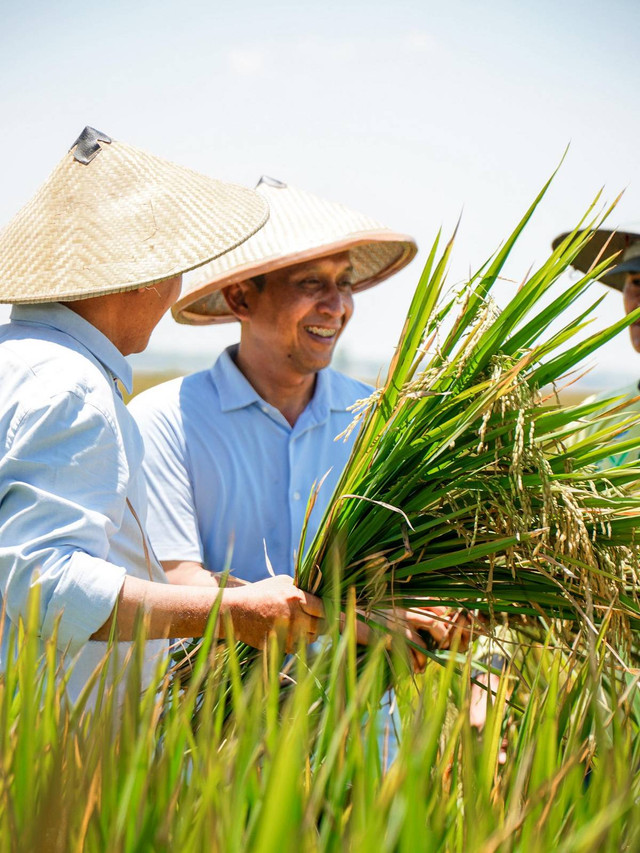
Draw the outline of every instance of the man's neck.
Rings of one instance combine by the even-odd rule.
[[[123,355],[128,355],[135,351],[135,347],[130,343],[133,336],[129,333],[128,324],[130,314],[125,310],[127,293],[116,293],[63,303],[68,308],[72,310],[96,328],[110,340]]]
[[[289,424],[293,427],[313,396],[317,374],[311,374],[303,376],[280,370],[266,359],[250,358],[240,345],[235,353],[234,359],[237,366],[259,395],[268,403],[279,410]]]

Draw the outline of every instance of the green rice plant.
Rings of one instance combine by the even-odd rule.
[[[598,472],[594,466],[629,420],[623,413],[616,428],[607,419],[617,401],[562,408],[545,390],[636,315],[578,344],[572,338],[587,318],[558,320],[598,273],[597,268],[545,306],[541,298],[589,237],[581,225],[521,287],[504,312],[494,309],[489,292],[538,199],[502,250],[459,291],[442,296],[450,244],[438,260],[437,243],[430,255],[386,383],[363,408],[356,446],[320,530],[298,567],[299,583],[324,595],[330,639],[311,660],[303,646],[290,660],[284,691],[281,673],[282,651],[274,638],[265,651],[249,653],[231,641],[224,648],[215,643],[215,611],[187,681],[172,677],[159,662],[155,685],[143,690],[144,620],[126,654],[114,640],[78,702],[69,704],[55,639],[39,637],[37,598],[12,638],[0,681],[0,850],[93,851],[314,851],[546,851],[637,850],[640,846],[640,674],[626,666],[622,647],[638,620],[634,531],[640,506],[635,493],[639,470],[629,463]],[[522,652],[501,674],[480,735],[469,723],[472,658],[455,651],[444,653],[419,676],[409,674],[402,641],[373,643],[364,653],[355,644],[356,607],[372,620],[384,606],[421,606],[433,602],[467,606],[496,620],[517,615]],[[397,758],[388,768],[381,703],[392,666],[396,713],[385,718],[402,727]],[[500,764],[501,745],[506,737],[507,762]],[[337,611],[347,613],[339,633]],[[587,439],[578,432],[591,424]]]
[[[605,623],[610,641],[623,648],[630,645],[630,628],[640,626],[636,529],[640,517],[639,468],[629,463],[599,471],[595,465],[610,454],[609,447],[634,417],[605,418],[618,407],[616,400],[561,407],[553,390],[587,357],[640,315],[639,310],[608,328],[575,342],[600,300],[576,317],[569,309],[611,261],[601,263],[549,302],[548,289],[567,269],[603,219],[589,210],[577,227],[519,287],[506,307],[499,311],[490,296],[513,247],[545,193],[548,183],[500,250],[471,279],[452,292],[444,288],[453,239],[438,256],[439,238],[435,241],[415,293],[386,381],[359,409],[353,428],[359,428],[352,453],[313,541],[307,550],[304,531],[298,551],[297,583],[321,595],[332,594],[335,561],[341,565],[338,598],[353,588],[364,618],[374,621],[380,609],[445,604],[482,612],[493,621],[500,613],[549,623],[553,619],[571,620],[593,635]],[[638,450],[639,439],[620,441],[620,448]],[[588,424],[592,427],[587,438],[580,435]]]
[[[0,849],[62,851],[260,851],[465,851],[635,850],[640,840],[640,755],[638,678],[614,668],[601,640],[585,660],[548,644],[538,649],[526,704],[520,712],[506,702],[513,683],[508,671],[502,677],[480,737],[469,727],[469,661],[463,661],[463,678],[455,674],[462,660],[452,654],[444,667],[432,663],[415,681],[399,679],[396,700],[402,734],[397,760],[385,771],[379,708],[387,649],[373,646],[360,673],[352,617],[310,663],[303,647],[293,661],[290,687],[282,701],[279,674],[281,651],[274,641],[248,679],[241,679],[231,654],[220,676],[180,691],[159,668],[156,687],[142,691],[140,663],[144,649],[143,622],[124,669],[117,645],[113,643],[78,705],[68,704],[54,641],[42,642],[34,629],[23,625],[0,680]],[[229,682],[231,713],[224,724],[215,711]],[[196,691],[203,693],[203,712],[196,732],[190,725]],[[503,737],[508,741],[506,765],[498,761]],[[208,658],[216,654],[210,629]]]
[[[553,390],[581,361],[637,317],[633,315],[580,342],[573,341],[601,300],[574,318],[570,308],[610,262],[602,263],[549,301],[548,290],[568,268],[604,217],[592,216],[597,199],[575,229],[521,285],[508,305],[500,312],[490,296],[513,247],[547,190],[547,183],[501,250],[454,292],[445,290],[446,270],[454,244],[450,240],[439,257],[437,237],[416,290],[386,381],[361,407],[351,428],[359,429],[354,448],[313,542],[307,550],[305,529],[298,547],[297,584],[331,601],[335,616],[354,588],[361,618],[377,624],[384,609],[444,604],[486,614],[488,621],[481,630],[491,634],[504,618],[538,641],[553,624],[557,642],[572,642],[578,625],[583,652],[605,624],[609,641],[626,657],[638,622],[636,529],[640,512],[639,469],[631,462],[599,472],[595,464],[609,456],[611,441],[630,451],[640,446],[638,437],[623,442],[617,438],[633,420],[614,399],[561,407]],[[239,645],[234,655],[241,669],[249,672],[257,653]]]

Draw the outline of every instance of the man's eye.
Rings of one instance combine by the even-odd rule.
[[[353,286],[353,282],[350,280],[345,280],[338,283],[338,287],[342,289],[351,289]]]

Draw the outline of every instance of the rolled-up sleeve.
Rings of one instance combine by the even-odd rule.
[[[75,393],[66,392],[37,405],[18,410],[5,437],[5,451],[0,463],[0,584],[8,618],[15,624],[25,616],[31,587],[38,585],[40,598],[40,630],[43,637],[50,636],[58,623],[57,643],[60,648],[76,652],[110,616],[124,581],[126,569],[108,562],[109,540],[120,527],[126,504],[127,460],[117,431],[106,415]]]

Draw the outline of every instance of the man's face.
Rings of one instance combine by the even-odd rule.
[[[640,272],[631,272],[626,274],[623,290],[623,302],[626,315],[640,306]],[[632,345],[636,352],[640,352],[640,320],[629,327],[629,331]]]
[[[279,269],[265,275],[264,287],[260,290],[252,281],[246,294],[249,330],[252,338],[266,358],[299,375],[312,374],[329,365],[337,340],[353,313],[352,269],[348,251]]]

